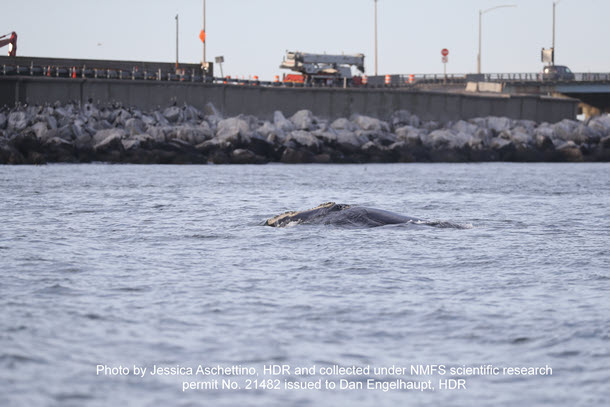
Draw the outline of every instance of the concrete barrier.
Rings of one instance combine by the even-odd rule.
[[[386,119],[392,112],[403,109],[409,110],[424,120],[448,121],[486,116],[503,116],[515,119],[526,119],[538,122],[555,122],[576,117],[578,100],[567,98],[555,98],[533,95],[481,94],[393,89],[292,88],[211,84],[161,81],[55,78],[20,76],[0,76],[0,105],[28,104],[65,103],[73,101],[82,103],[91,100],[99,104],[118,102],[125,106],[131,106],[143,109],[152,109],[173,104],[189,104],[201,109],[210,101],[225,115],[251,114],[263,118],[270,118],[276,109],[289,116],[301,109],[310,109],[316,116],[327,118],[347,117],[355,113]]]

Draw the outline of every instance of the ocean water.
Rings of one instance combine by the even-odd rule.
[[[0,406],[154,406],[393,405],[598,406],[610,404],[610,164],[522,164],[458,164],[194,166],[71,165],[0,166]],[[407,225],[360,228],[314,225],[274,228],[261,226],[263,220],[288,210],[306,209],[328,201],[368,206],[462,227]],[[400,379],[414,387],[432,385],[432,389],[368,389],[368,385],[388,386]],[[470,373],[449,369],[485,366],[498,369],[503,374]],[[517,375],[503,368],[541,368],[532,375]],[[230,372],[195,373],[198,366],[234,369]],[[445,379],[461,380],[465,388],[441,388]],[[153,366],[168,368],[165,375],[149,375]],[[296,385],[323,385],[322,389],[294,389]],[[393,366],[406,368],[403,372],[373,370]],[[371,371],[340,371],[332,369],[351,366]],[[182,390],[196,381],[209,388]],[[148,368],[143,378],[134,373],[134,366]],[[289,370],[274,373],[271,365],[285,365]]]

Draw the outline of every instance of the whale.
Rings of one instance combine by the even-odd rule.
[[[421,224],[428,223],[420,219],[402,215],[385,210],[346,204],[338,204],[334,202],[327,202],[313,208],[301,211],[289,211],[268,219],[264,223],[264,225],[274,227],[284,227],[299,224],[311,224],[334,225],[348,227],[375,227],[387,225],[404,224],[410,223]]]

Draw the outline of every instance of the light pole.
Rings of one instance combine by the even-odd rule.
[[[553,28],[552,37],[552,55],[551,64],[554,65],[555,47],[555,32],[556,22],[555,15],[556,5],[562,0],[558,0],[553,2],[553,19],[552,30]]]
[[[477,68],[477,73],[480,74],[481,70],[482,39],[482,18],[483,14],[487,13],[500,8],[517,7],[518,6],[514,5],[501,5],[497,6],[487,9],[483,10],[479,10],[479,41],[478,45]]]
[[[374,16],[375,20],[374,27],[375,33],[374,37],[375,45],[375,76],[379,75],[378,74],[378,47],[377,26],[377,0],[374,0]]]
[[[178,68],[179,60],[179,16],[177,13],[175,17],[176,23],[176,62],[175,67]]]
[[[206,20],[205,16],[206,2],[207,1],[203,0],[203,26],[204,40],[202,41],[203,43],[203,58],[202,62],[204,67],[205,67],[206,61],[206,45],[205,41],[206,29]]]

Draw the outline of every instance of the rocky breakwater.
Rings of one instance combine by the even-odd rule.
[[[395,111],[387,121],[360,115],[332,120],[317,118],[309,110],[302,110],[287,118],[278,110],[270,121],[246,115],[225,118],[210,104],[201,111],[191,106],[174,106],[147,112],[120,106],[97,106],[91,103],[82,105],[19,106],[0,110],[0,164],[39,164],[50,162],[174,163],[258,164],[270,162],[299,163],[426,162],[513,161],[610,161],[610,116],[606,114],[583,122],[567,120],[552,124],[496,117],[487,117],[447,123],[425,122],[407,111]]]

